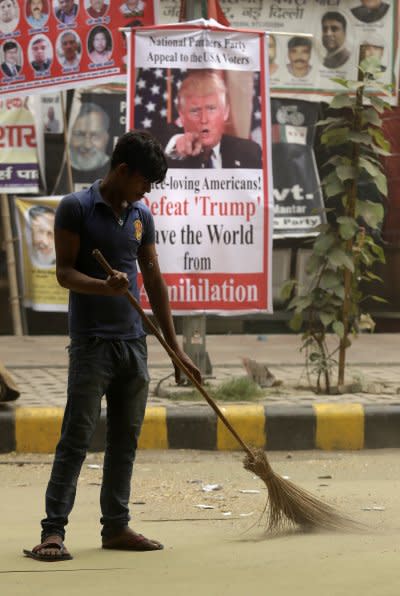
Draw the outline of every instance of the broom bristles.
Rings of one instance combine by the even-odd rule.
[[[297,524],[306,530],[320,530],[339,531],[361,529],[361,525],[337,511],[334,507],[323,502],[273,471],[269,463],[265,453],[262,449],[254,449],[251,456],[247,454],[244,461],[244,467],[258,476],[266,485],[268,492],[268,501],[265,508],[265,512],[267,516],[267,531],[276,532]]]

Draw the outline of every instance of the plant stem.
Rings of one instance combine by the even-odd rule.
[[[338,371],[338,386],[343,385],[345,378],[346,351],[348,344],[349,324],[349,320],[352,302],[351,294],[352,284],[354,274],[346,267],[344,270],[344,298],[342,310],[343,336],[340,341],[339,348]],[[345,216],[355,219],[357,194],[358,188],[360,148],[360,144],[354,140],[352,151],[352,165],[357,169],[357,174],[352,181],[348,195],[348,199],[345,210]],[[357,89],[354,113],[354,125],[353,130],[356,132],[361,132],[362,126],[361,116],[363,105],[363,93],[364,87],[362,86]],[[354,238],[353,237],[346,241],[346,252],[352,256],[353,250]],[[359,76],[363,77],[361,71]]]

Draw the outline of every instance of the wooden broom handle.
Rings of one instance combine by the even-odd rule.
[[[197,380],[179,357],[166,341],[152,321],[146,314],[136,299],[128,289],[126,295],[131,304],[140,315],[146,324],[150,329],[167,352],[172,360],[183,372],[202,395],[234,437],[250,457],[254,457],[252,450],[243,440],[227,419],[213,399],[209,395],[203,387]],[[91,253],[108,275],[113,275],[114,271],[102,254],[97,248]]]

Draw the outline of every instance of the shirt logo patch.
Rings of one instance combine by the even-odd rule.
[[[134,228],[134,231],[135,239],[140,242],[143,234],[143,227],[142,222],[138,219],[136,219],[133,224]]]

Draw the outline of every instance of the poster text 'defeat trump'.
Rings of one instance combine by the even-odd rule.
[[[272,183],[271,179],[268,74],[265,70],[268,38],[261,32],[245,32],[211,26],[203,20],[192,24],[137,29],[132,32],[130,49],[131,65],[128,78],[128,128],[148,130],[160,140],[166,153],[169,168],[165,181],[154,186],[144,199],[155,218],[159,259],[167,284],[173,310],[176,314],[200,311],[229,314],[271,310]]]

